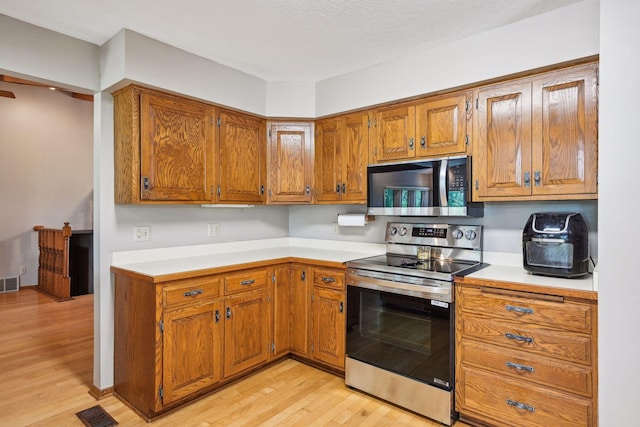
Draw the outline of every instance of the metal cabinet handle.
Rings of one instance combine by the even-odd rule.
[[[249,280],[245,280],[241,282],[241,285],[245,286],[246,285],[250,285],[254,283],[255,283],[256,280],[255,279],[251,279]]]
[[[339,312],[342,313],[344,312],[344,305],[343,301],[340,301],[339,304]]]
[[[421,138],[420,144],[422,148],[426,148],[426,138],[427,137],[423,136]]]
[[[323,276],[321,280],[326,283],[331,283],[336,281],[336,279],[332,277],[325,277]]]
[[[531,373],[535,372],[533,367],[520,364],[509,361],[507,361],[506,364],[507,367],[523,371],[527,371],[527,372]]]
[[[535,171],[534,174],[534,178],[535,186],[540,186],[541,180],[541,176],[540,171]]]
[[[340,193],[341,191],[340,184],[337,184],[336,187],[336,193]]]
[[[530,185],[530,172],[525,172],[524,175],[524,181],[525,187],[529,187]]]
[[[199,290],[194,290],[185,292],[184,295],[186,297],[195,296],[203,293],[203,289],[197,289]]]
[[[305,281],[306,279],[306,271],[302,271],[301,278],[302,281]]]
[[[146,191],[147,190],[150,188],[150,181],[148,177],[143,177],[143,187]]]
[[[414,139],[413,137],[409,139],[409,143],[408,144],[410,149],[413,149],[414,147]]]
[[[231,318],[231,311],[230,307],[227,307],[226,310],[226,317],[227,319]]]
[[[535,408],[532,406],[519,402],[509,399],[507,399],[506,403],[508,404],[507,405],[515,407],[519,409],[526,410],[530,412],[534,412]]]
[[[215,322],[218,323],[220,319],[220,315],[219,310],[215,310]]]
[[[505,308],[508,311],[510,311],[522,314],[534,314],[534,310],[530,308],[517,307],[517,306],[510,305],[506,305]]]
[[[532,343],[534,341],[533,338],[510,333],[505,333],[505,337],[509,339],[528,343]]]
[[[345,194],[346,194],[346,184],[344,183],[342,183],[341,190],[342,193]]]
[[[305,191],[307,195],[308,194],[310,193],[310,185],[306,185]]]
[[[261,185],[260,188],[260,194],[263,195],[264,195],[264,191],[265,191],[264,185]]]

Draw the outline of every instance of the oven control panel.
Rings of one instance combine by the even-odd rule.
[[[482,245],[482,226],[476,225],[427,224],[402,223],[388,222],[385,240],[387,243],[400,244],[421,245],[464,248],[467,249],[481,249]]]

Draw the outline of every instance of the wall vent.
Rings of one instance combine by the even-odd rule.
[[[14,276],[16,277],[10,277],[0,278],[0,293],[9,292],[14,292],[19,290],[19,276]]]

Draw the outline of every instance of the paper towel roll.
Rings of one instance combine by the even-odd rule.
[[[338,214],[338,226],[356,226],[363,227],[367,223],[367,219],[366,214]]]

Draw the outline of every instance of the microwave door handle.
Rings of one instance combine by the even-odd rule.
[[[448,207],[447,188],[446,182],[447,178],[448,166],[448,159],[443,159],[440,163],[439,189],[440,199],[440,207]]]

